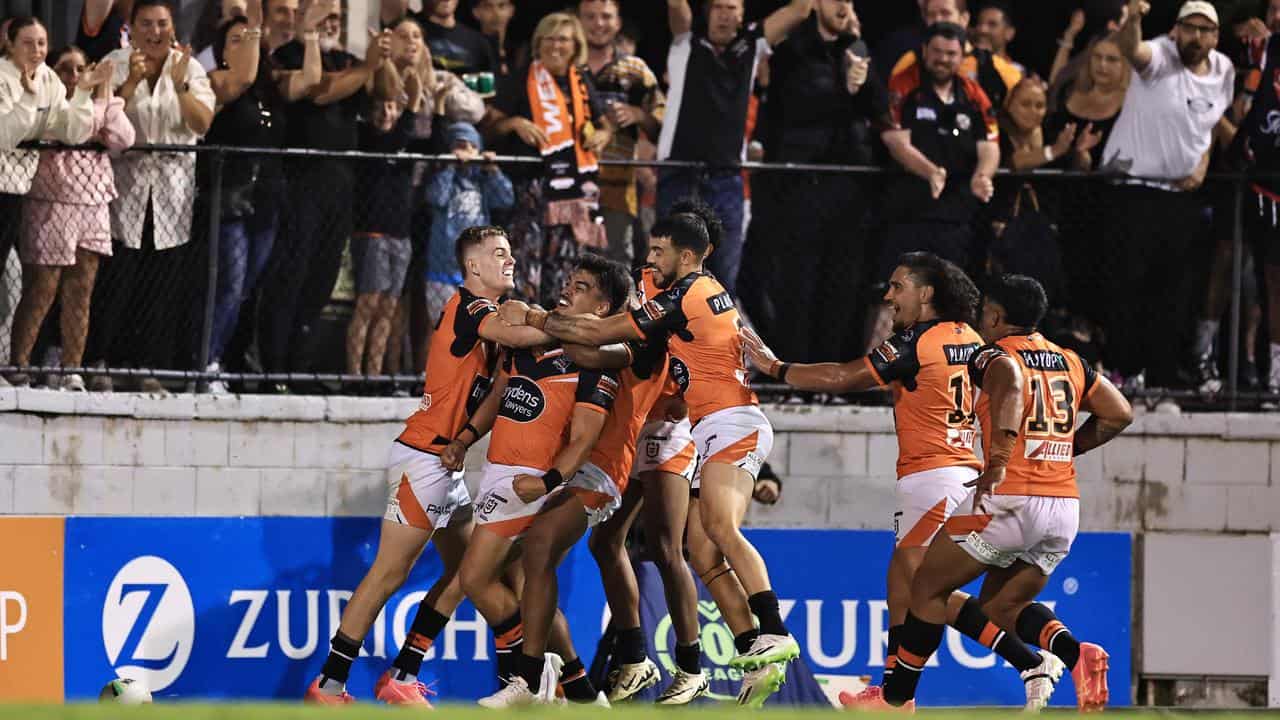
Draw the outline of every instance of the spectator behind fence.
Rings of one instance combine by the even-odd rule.
[[[709,269],[729,293],[735,294],[744,238],[744,193],[742,172],[734,167],[744,160],[746,119],[756,66],[762,53],[786,38],[810,13],[813,0],[793,0],[761,21],[744,25],[743,0],[708,0],[704,28],[696,30],[688,0],[667,0],[668,16],[673,39],[668,54],[668,73],[673,80],[658,146],[658,160],[695,161],[710,164],[711,170],[664,169],[659,172],[658,214],[665,215],[677,200],[696,196],[711,206],[724,225],[723,240],[709,259]]]
[[[515,12],[513,0],[475,0],[472,6],[472,13],[476,20],[498,63],[495,73],[500,76],[508,75],[513,67],[523,65],[528,48],[520,45],[515,35],[509,32],[509,26]]]
[[[372,159],[358,162],[357,186],[362,189],[353,199],[355,204],[354,233],[349,245],[357,295],[356,305],[346,335],[346,371],[351,374],[381,375],[392,320],[403,288],[412,253],[411,226],[413,207],[413,162],[388,159]],[[359,149],[368,152],[392,154],[403,152],[411,140],[417,116],[427,111],[421,87],[415,73],[407,84],[408,103],[402,106],[399,98],[372,101],[372,106],[359,125]]]
[[[344,250],[352,230],[352,198],[355,191],[351,166],[347,161],[325,158],[297,158],[284,163],[288,187],[287,218],[273,250],[269,274],[264,283],[260,319],[259,347],[262,364],[270,372],[307,371],[314,354],[310,346],[313,326],[330,299]],[[313,0],[305,5],[304,13],[324,17],[318,26],[323,73],[320,83],[299,98],[290,97],[287,113],[290,143],[295,147],[332,151],[355,150],[358,144],[357,118],[368,105],[371,90],[385,100],[394,94],[394,73],[388,60],[391,52],[390,32],[369,32],[370,42],[364,62],[342,49],[342,9],[336,0]],[[278,49],[272,58],[282,69],[297,70],[304,67],[306,48],[296,39]],[[289,390],[283,383],[272,388],[278,393]],[[314,8],[321,3],[323,11]]]
[[[268,56],[272,55],[278,48],[294,40],[296,35],[299,15],[299,0],[263,0],[264,6],[264,24],[265,30],[263,38],[264,48]],[[314,28],[304,20],[302,27],[304,31]]]
[[[195,58],[209,74],[218,67],[214,56],[213,45],[226,23],[237,17],[254,17],[256,27],[261,28],[262,0],[254,0],[252,12],[250,8],[250,0],[206,0],[192,33],[191,42]]]
[[[1200,205],[1187,195],[1202,185],[1209,163],[1214,129],[1232,104],[1235,72],[1228,58],[1215,50],[1219,32],[1218,15],[1212,4],[1199,0],[1183,3],[1172,32],[1143,43],[1140,22],[1148,7],[1142,0],[1130,0],[1127,19],[1116,38],[1134,71],[1121,112],[1102,155],[1105,170],[1129,177],[1109,193],[1102,241],[1106,254],[1108,364],[1130,380],[1129,390],[1144,384],[1160,388],[1180,383],[1180,360],[1185,358],[1188,341],[1188,254],[1200,220]]]
[[[468,123],[453,123],[447,128],[446,139],[449,149],[459,159],[459,164],[446,165],[434,174],[428,184],[426,192],[427,200],[432,210],[432,220],[426,274],[426,297],[432,326],[463,279],[455,258],[455,243],[462,231],[469,227],[490,225],[491,211],[509,209],[514,205],[515,197],[512,183],[493,161],[494,153],[484,151],[480,134]],[[481,167],[475,163],[480,157],[485,161]]]
[[[616,129],[612,141],[601,154],[606,159],[634,160],[640,133],[657,140],[665,108],[665,99],[654,74],[642,59],[621,51],[618,47],[618,38],[622,25],[618,0],[579,0],[576,12],[584,27],[588,48],[588,64],[598,92]],[[605,165],[600,170],[600,212],[603,217],[608,238],[608,256],[629,266],[633,264],[633,226],[639,210],[634,167]]]
[[[1022,78],[1022,72],[1009,61],[987,49],[979,48],[968,42],[967,35],[964,41],[963,57],[956,72],[974,81],[982,88],[993,108],[1001,107],[1008,92]],[[966,0],[926,0],[924,16],[929,26],[939,23],[953,23],[967,29],[970,17]],[[920,58],[920,49],[913,49],[902,56],[892,68],[890,77],[906,72],[919,72]],[[929,38],[926,32],[925,41]]]
[[[532,62],[506,78],[490,111],[493,130],[515,154],[541,156],[544,161],[537,172],[520,183],[511,239],[517,262],[516,292],[530,301],[553,307],[582,247],[603,248],[608,242],[598,216],[598,153],[610,142],[613,129],[586,66],[587,48],[582,26],[575,16],[563,12],[546,15],[537,25],[531,42]]]
[[[406,16],[390,24],[391,61],[399,81],[399,94],[396,100],[402,110],[411,105],[422,105],[413,113],[414,125],[409,135],[414,139],[421,140],[431,137],[435,118],[443,118],[445,122],[460,122],[479,123],[485,112],[484,98],[468,87],[456,74],[434,68],[429,48],[425,44],[421,26],[418,21]]]
[[[190,347],[198,321],[191,309],[195,301],[191,279],[197,265],[203,267],[203,259],[190,244],[196,182],[195,153],[129,153],[113,161],[118,198],[111,204],[113,254],[103,269],[94,292],[89,352],[93,359],[115,366],[130,362],[144,368],[174,368],[178,353]],[[216,100],[205,71],[192,60],[190,47],[176,48],[173,9],[167,0],[134,0],[129,28],[134,48],[115,50],[106,57],[113,63],[115,92],[122,98],[138,144],[194,145],[211,126]],[[152,379],[144,380],[145,390],[161,390],[159,383]],[[105,389],[108,377],[95,377],[96,387]]]
[[[422,0],[423,10],[414,16],[422,25],[435,67],[460,75],[485,72],[497,74],[500,68],[497,56],[487,39],[479,31],[458,22],[456,16],[459,0]],[[398,9],[397,17],[406,15],[408,3],[404,0],[381,0],[385,18],[393,9]]]
[[[883,213],[889,226],[875,277],[888,277],[902,253],[928,250],[965,268],[974,268],[973,225],[979,202],[986,203],[993,194],[993,176],[999,162],[998,129],[995,114],[984,92],[974,80],[958,72],[963,55],[964,27],[950,23],[936,23],[926,30],[922,68],[911,65],[890,78],[892,126],[881,135],[892,156],[910,175],[891,182]]]
[[[862,222],[868,208],[864,178],[848,174],[756,172],[752,178],[753,216],[746,253],[755,272],[750,291],[743,285],[744,303],[750,293],[760,292],[772,300],[747,303],[758,330],[767,332],[775,347],[786,348],[786,356],[812,362],[855,354],[861,314],[849,306],[851,298],[860,301],[866,238]],[[869,60],[852,0],[816,0],[813,14],[776,47],[769,61],[770,81],[757,136],[762,141],[765,163],[873,164],[874,131],[890,125],[886,88]]]
[[[221,199],[215,301],[206,372],[222,372],[224,355],[240,321],[242,306],[254,292],[272,251],[280,219],[280,205],[285,197],[285,178],[280,157],[229,154],[221,156]],[[319,38],[314,30],[304,33],[306,49],[303,70],[277,77],[262,37],[261,16],[250,19],[240,15],[225,23],[213,41],[212,49],[216,69],[209,75],[219,108],[206,139],[209,145],[280,149],[287,141],[284,93],[296,94],[318,83],[321,76]],[[208,392],[226,393],[225,382],[214,380],[207,385]],[[200,157],[207,174],[213,156],[206,153]],[[211,189],[214,178],[207,175],[206,192]],[[231,364],[241,366],[238,358]]]
[[[85,52],[90,63],[96,63],[114,51],[130,46],[130,33],[129,22],[135,0],[84,0],[75,44]]]
[[[100,256],[112,254],[109,203],[116,195],[110,159],[99,151],[41,151],[39,166],[23,205],[20,254],[23,264],[23,294],[15,316],[12,337],[12,364],[24,367],[30,364],[31,351],[44,320],[56,297],[62,299],[59,320],[63,348],[61,359],[63,367],[79,367],[82,363],[89,322],[89,303]],[[124,102],[111,94],[112,67],[108,60],[91,69],[83,52],[72,45],[48,57],[65,90],[65,97],[69,102],[81,88],[94,90],[93,121],[88,141],[96,141],[114,153],[133,145],[135,131],[124,113]],[[83,376],[72,374],[60,379],[62,389],[85,391]]]
[[[1002,0],[985,0],[972,20],[973,24],[970,30],[971,42],[977,50],[990,51],[994,57],[1000,58],[1020,74],[1025,76],[1026,70],[1023,65],[1015,61],[1009,53],[1008,47],[1015,37],[1017,32],[1009,6]]]

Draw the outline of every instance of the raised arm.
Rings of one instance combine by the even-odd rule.
[[[178,90],[177,94],[182,121],[189,130],[197,135],[202,136],[207,133],[213,120],[216,98],[207,76],[198,64],[192,65],[192,49],[190,45],[183,45],[178,50],[179,55],[172,60],[171,77],[174,85]]]
[[[82,26],[86,34],[92,37],[96,37],[112,11],[116,0],[84,0],[82,15]]]
[[[233,48],[228,48],[225,54],[231,68],[227,70],[216,70],[209,74],[209,79],[216,98],[218,107],[222,107],[236,100],[252,85],[256,78],[260,60],[262,32],[260,28],[252,27],[246,31],[243,42]]]
[[[1130,403],[1108,379],[1100,375],[1095,379],[1095,385],[1085,396],[1080,408],[1092,414],[1077,430],[1074,437],[1073,454],[1077,456],[1103,445],[1118,435],[1132,423],[1133,413]]]
[[[770,46],[774,46],[786,39],[788,35],[808,17],[812,10],[813,0],[791,0],[787,5],[775,11],[766,17],[763,24],[764,36]]]
[[[1057,41],[1058,48],[1055,54],[1048,81],[1050,85],[1054,83],[1060,74],[1069,64],[1071,56],[1077,36],[1083,30],[1087,17],[1083,9],[1078,8],[1072,12],[1068,25],[1063,34]]]
[[[1140,73],[1146,69],[1152,61],[1153,53],[1151,45],[1142,41],[1142,20],[1151,6],[1144,0],[1129,0],[1126,6],[1125,20],[1115,35],[1115,39],[1122,53],[1136,71]]]
[[[800,390],[838,393],[853,392],[872,389],[880,385],[868,362],[863,358],[844,363],[793,364],[781,361],[753,330],[744,327],[741,332],[745,352],[752,365],[765,374]]]
[[[982,391],[990,397],[991,427],[982,429],[989,436],[983,474],[969,485],[976,486],[975,502],[980,501],[983,495],[989,494],[1004,480],[1006,468],[1021,427],[1024,410],[1023,386],[1024,382],[1021,370],[1016,361],[1007,355],[1001,354],[990,361],[982,375]]]
[[[688,0],[667,0],[669,25],[673,36],[678,36],[691,31],[693,19],[692,12]]]

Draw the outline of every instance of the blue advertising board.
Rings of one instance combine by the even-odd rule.
[[[322,665],[345,602],[370,565],[376,550],[379,520],[359,518],[76,518],[67,519],[64,579],[65,678],[67,700],[92,698],[114,674],[143,679],[159,698],[298,698]],[[787,624],[800,643],[805,666],[819,676],[880,676],[888,627],[883,585],[893,535],[870,531],[752,530],[747,533],[767,560]],[[1113,701],[1126,705],[1129,697],[1131,549],[1128,535],[1084,533],[1050,580],[1042,599],[1054,605],[1077,637],[1102,644],[1111,654],[1110,677]],[[920,702],[927,705],[1021,705],[1023,693],[1017,674],[980,646],[951,632],[921,682]],[[496,689],[491,633],[469,602],[463,602],[433,648],[421,676],[446,700],[471,700]],[[369,634],[348,686],[357,697],[368,699],[373,683],[397,652],[424,592],[441,572],[439,557],[428,547],[403,589],[392,597]],[[594,654],[607,613],[599,576],[584,542],[571,552],[560,572],[560,600],[584,663]],[[673,643],[656,574],[641,589],[651,653],[664,667]],[[704,660],[713,672],[727,660],[723,628],[712,604],[702,611]],[[1075,704],[1070,680],[1063,680],[1053,704]],[[812,699],[811,678],[792,679],[797,692]]]

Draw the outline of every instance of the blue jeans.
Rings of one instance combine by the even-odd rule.
[[[658,217],[666,216],[675,202],[690,197],[698,197],[713,208],[724,226],[724,234],[720,245],[714,248],[707,264],[710,271],[732,296],[736,296],[736,283],[742,258],[744,239],[743,235],[744,193],[741,173],[737,171],[714,171],[705,175],[697,171],[680,169],[660,171],[658,187]]]
[[[220,225],[216,295],[209,355],[210,361],[220,361],[224,350],[236,327],[242,304],[253,290],[270,256],[277,232],[277,213],[271,209],[246,218],[225,221]]]

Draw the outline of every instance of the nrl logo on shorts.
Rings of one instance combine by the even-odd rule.
[[[433,400],[432,395],[424,392],[419,407],[419,411],[424,412],[428,411],[431,408]]]

